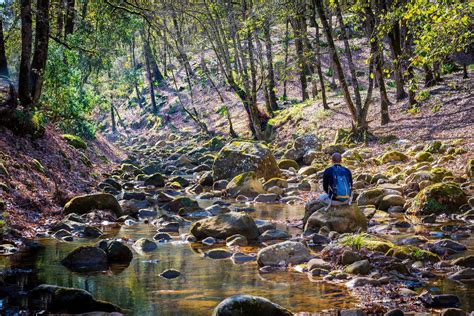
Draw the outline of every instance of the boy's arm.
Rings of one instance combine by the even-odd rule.
[[[326,169],[323,174],[323,190],[327,193],[329,194],[329,190],[330,182],[331,178],[330,169]]]

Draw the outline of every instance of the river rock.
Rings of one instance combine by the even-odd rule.
[[[121,309],[117,306],[107,302],[97,300],[88,292],[81,289],[69,288],[52,285],[43,284],[35,288],[28,293],[28,299],[30,303],[29,307],[33,310],[46,310],[50,313],[59,314],[78,314],[96,312],[104,312],[108,313],[121,312]]]
[[[265,191],[262,184],[254,172],[246,172],[236,176],[227,184],[226,189],[228,193],[231,197],[235,198],[240,195],[248,197],[254,197],[260,194],[265,193]]]
[[[210,258],[213,259],[223,259],[230,258],[233,254],[233,253],[225,249],[212,249],[205,253],[205,256]]]
[[[64,213],[67,214],[73,213],[80,214],[84,214],[89,212],[93,210],[109,210],[115,213],[118,218],[123,215],[122,209],[116,198],[112,195],[107,193],[95,193],[97,194],[84,195],[75,197],[68,202],[64,207]]]
[[[355,262],[359,261],[363,259],[364,258],[357,253],[353,251],[349,250],[346,250],[342,253],[341,258],[341,264],[344,265],[349,265]]]
[[[467,268],[453,273],[449,275],[449,279],[460,281],[474,281],[474,268]]]
[[[63,259],[62,259],[61,263],[72,271],[83,272],[100,271],[107,270],[108,266],[108,261],[107,254],[101,249],[96,247],[86,246],[81,247],[77,248],[70,253]]]
[[[470,256],[461,257],[456,259],[451,262],[453,265],[457,265],[469,268],[474,268],[474,255],[468,255]]]
[[[177,213],[182,209],[190,209],[188,210],[197,209],[195,210],[200,209],[198,202],[188,197],[176,197],[176,198],[164,206],[162,207],[165,209],[171,211],[169,212]]]
[[[272,266],[287,265],[291,264],[293,265],[302,263],[308,261],[311,257],[311,256],[308,250],[302,243],[293,241],[286,241],[262,248],[257,255],[257,261],[260,266]]]
[[[439,308],[458,307],[460,304],[460,300],[458,296],[452,294],[448,294],[432,295],[429,292],[425,291],[419,295],[419,299],[428,307],[433,308]]]
[[[158,232],[160,233],[155,234],[153,238],[156,241],[161,242],[165,242],[173,239],[172,238],[168,233],[162,232]]]
[[[292,168],[296,170],[298,170],[300,167],[298,163],[294,160],[290,159],[281,159],[283,160],[279,160],[278,165],[280,169],[288,170],[288,169]]]
[[[129,247],[121,241],[115,240],[102,240],[95,245],[106,253],[108,262],[110,264],[126,264],[130,263],[133,258],[133,254]]]
[[[159,276],[168,279],[173,279],[179,277],[181,274],[182,273],[177,270],[172,269],[168,269],[159,274]]]
[[[226,244],[228,247],[239,246],[244,246],[248,245],[248,241],[246,237],[242,235],[238,234],[231,236],[226,239]]]
[[[353,274],[365,275],[369,273],[372,267],[371,266],[368,260],[362,260],[354,262],[353,263],[345,267],[344,272],[348,273]]]
[[[285,240],[291,238],[291,236],[288,232],[276,229],[271,229],[264,232],[263,232],[261,236],[259,237],[260,241],[280,240]]]
[[[444,239],[439,241],[431,242],[426,244],[429,250],[439,255],[451,254],[464,251],[467,249],[466,246],[458,242],[448,239]]]
[[[447,183],[437,183],[429,186],[420,191],[415,198],[411,211],[419,215],[425,215],[445,213],[451,214],[452,213],[459,212],[461,206],[467,203],[467,194],[462,190],[458,184],[450,182]]]
[[[382,163],[397,162],[404,162],[408,161],[409,158],[403,153],[396,151],[392,151],[385,153],[381,158]]]
[[[372,285],[374,286],[379,284],[379,281],[375,279],[368,277],[357,277],[353,279],[346,283],[346,286],[349,288],[353,288],[360,287],[368,285]]]
[[[364,191],[358,196],[357,200],[357,204],[360,206],[371,205],[378,206],[379,202],[383,198],[384,192],[383,190],[379,188],[374,188],[376,189],[371,189]]]
[[[207,237],[213,237],[219,239],[225,239],[233,235],[238,234],[245,236],[249,240],[255,240],[259,235],[259,231],[252,217],[247,214],[238,212],[228,212],[230,213],[221,214],[195,222],[190,229],[190,231],[199,241]]]
[[[154,242],[148,239],[144,238],[140,238],[134,243],[133,247],[139,251],[146,252],[148,252],[153,251],[157,249],[157,244]]]
[[[248,262],[255,261],[256,259],[256,258],[255,254],[251,254],[251,255],[239,252],[238,253],[234,253],[231,258],[232,262],[236,264],[242,264]]]
[[[255,315],[282,316],[289,316],[293,315],[290,311],[262,297],[246,295],[237,295],[228,298],[219,303],[214,310],[212,316],[251,316]]]
[[[277,201],[278,197],[278,195],[273,193],[270,193],[266,194],[259,194],[254,200],[254,202],[261,203],[274,203]]]
[[[390,195],[383,196],[378,205],[378,209],[386,211],[387,210],[392,207],[399,206],[403,207],[406,202],[405,198],[403,196],[394,194],[388,194]]]
[[[165,180],[163,176],[159,173],[155,173],[145,179],[144,184],[145,186],[164,187],[165,185]]]
[[[263,144],[255,142],[234,141],[223,147],[214,160],[213,169],[213,176],[214,180],[231,179],[240,174],[252,171],[254,172],[257,178],[264,178],[268,180],[275,177],[280,177],[281,172],[272,153],[268,147]]]
[[[327,262],[322,259],[316,258],[315,258],[308,261],[307,266],[308,271],[310,271],[314,269],[317,269],[330,270],[332,266],[331,265],[331,264]]]
[[[456,308],[448,308],[443,310],[442,310],[440,315],[443,316],[466,316],[466,311],[465,313],[462,309]]]
[[[354,205],[331,206],[327,211],[324,209],[320,209],[314,212],[308,219],[304,228],[305,232],[315,232],[320,228],[325,226],[329,228],[330,231],[335,231],[339,233],[347,233],[360,231],[366,231],[368,223],[366,218],[357,205],[353,204]]]

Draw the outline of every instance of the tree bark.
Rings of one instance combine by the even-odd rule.
[[[284,75],[283,86],[283,100],[287,100],[288,99],[287,94],[287,85],[288,79],[287,70],[288,64],[289,44],[289,19],[286,20],[285,37],[284,45],[285,51],[285,57],[284,66],[283,73],[284,71],[283,77]]]
[[[148,83],[150,96],[151,100],[152,110],[153,113],[158,113],[158,109],[156,104],[154,88],[154,85],[152,73],[150,62],[150,57],[148,53],[147,44],[147,40],[144,36],[143,40],[144,44],[144,54],[146,69],[146,75]]]
[[[38,0],[37,3],[36,26],[35,45],[30,75],[31,93],[32,101],[35,105],[39,100],[41,95],[43,83],[43,78],[47,61],[49,37],[49,0]]]
[[[75,9],[75,0],[66,0],[66,8],[65,27],[65,37],[66,37],[74,32]]]
[[[269,104],[270,108],[274,111],[278,110],[277,100],[275,91],[276,87],[273,63],[273,58],[272,45],[270,29],[270,23],[267,19],[264,26],[264,32],[266,52],[266,56],[268,72],[267,79],[268,94]]]
[[[318,76],[321,88],[321,92],[323,107],[325,109],[330,109],[327,103],[327,99],[326,95],[324,78],[321,65],[321,60],[320,41],[319,26],[316,20],[316,9],[314,5],[313,4],[312,9],[313,11],[311,15],[311,23],[315,28],[315,51],[316,69]]]
[[[18,96],[22,105],[27,108],[31,105],[30,84],[30,63],[32,48],[32,23],[31,4],[31,0],[21,0],[21,52],[20,67],[18,89]]]
[[[10,77],[9,76],[8,64],[6,55],[4,38],[3,29],[3,20],[0,16],[0,76]]]
[[[300,19],[303,18],[301,12],[298,12],[296,17],[289,19],[293,29],[295,39],[294,40],[297,57],[298,65],[298,71],[300,79],[302,97],[302,101],[308,100],[309,96],[307,90],[306,64],[306,59],[304,55],[303,37],[303,31],[301,28],[301,23]]]
[[[57,0],[57,10],[56,29],[56,37],[60,39],[64,38],[63,37],[64,19],[64,12],[65,8],[64,4],[64,0]]]
[[[117,131],[116,121],[115,114],[114,106],[111,103],[110,110],[111,117],[112,133],[114,133],[114,135]]]

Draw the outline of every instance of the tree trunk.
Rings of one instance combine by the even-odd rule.
[[[323,107],[325,109],[329,109],[329,107],[327,103],[327,99],[326,95],[324,78],[321,65],[320,39],[319,28],[319,26],[316,20],[316,9],[313,5],[313,13],[311,16],[311,23],[314,25],[315,29],[315,50],[316,68],[321,88],[321,92]]]
[[[19,78],[18,89],[18,96],[22,105],[28,108],[31,104],[30,85],[30,63],[32,48],[32,23],[31,4],[31,0],[21,0],[21,54]]]
[[[31,68],[30,76],[31,92],[32,101],[35,105],[39,100],[41,95],[43,83],[43,78],[47,60],[49,37],[49,0],[38,0],[37,3],[36,26],[35,46]]]
[[[287,85],[288,79],[287,70],[288,64],[289,44],[289,19],[286,20],[285,37],[284,45],[285,51],[285,58],[283,72],[283,99],[284,100],[286,101],[288,99],[287,94]]]
[[[306,66],[306,62],[304,54],[304,49],[302,35],[301,24],[299,20],[302,18],[301,15],[303,13],[299,13],[296,17],[290,20],[293,30],[295,39],[294,40],[297,57],[298,67],[298,72],[299,74],[302,93],[302,101],[308,100],[309,96],[307,92],[307,87]]]
[[[275,80],[273,62],[273,58],[272,45],[270,29],[270,23],[267,19],[264,26],[264,32],[266,52],[266,56],[268,71],[267,79],[268,95],[269,107],[274,111],[278,110],[277,100],[275,91],[276,87]]]
[[[425,74],[425,87],[430,87],[436,85],[436,81],[432,70],[430,66],[428,65],[423,65],[423,67]]]
[[[144,37],[143,39],[144,43],[144,54],[146,69],[146,75],[148,83],[151,102],[152,107],[152,111],[155,115],[156,114],[158,113],[158,109],[156,104],[154,88],[154,85],[152,73],[150,62],[150,57],[148,53],[147,45],[147,41]]]
[[[338,0],[334,0],[336,9],[336,16],[339,22],[341,30],[341,36],[343,40],[345,51],[346,57],[348,62],[351,78],[355,99],[355,104],[358,109],[362,108],[362,103],[359,89],[359,85],[356,73],[356,68],[353,59],[348,37],[346,33],[345,26],[343,19],[340,5]]]
[[[132,69],[135,71],[137,71],[137,65],[135,51],[135,40],[136,39],[132,38],[131,47],[131,61]],[[136,92],[137,102],[140,108],[144,107],[143,106],[142,101],[142,97],[140,93],[137,80],[133,80],[135,81],[133,82],[135,91]]]
[[[115,114],[114,106],[111,103],[110,109],[111,119],[112,129],[112,133],[114,133],[114,135],[117,131],[116,121]]]
[[[57,0],[57,11],[56,30],[56,36],[57,38],[62,39],[63,35],[64,21],[64,11],[65,9],[64,4],[64,0]]]
[[[329,24],[324,11],[323,0],[312,0],[316,8],[322,24],[323,30],[326,36],[332,60],[339,80],[346,104],[351,114],[353,122],[353,127],[354,131],[358,133],[362,133],[366,131],[368,126],[366,118],[366,111],[356,109],[352,100],[346,80],[339,58]]]
[[[75,11],[75,0],[66,0],[66,9],[65,28],[65,37],[66,37],[71,34],[73,34],[74,29]]]
[[[161,84],[164,79],[164,78],[158,67],[158,66],[153,55],[149,40],[145,38],[144,43],[145,54],[148,56],[148,60],[150,65],[150,69],[152,74],[152,78],[157,85]]]
[[[0,16],[0,76],[2,76],[9,77],[8,64],[6,56],[5,46],[3,30],[3,20]]]

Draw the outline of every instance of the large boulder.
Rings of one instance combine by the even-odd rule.
[[[261,193],[265,193],[264,187],[254,172],[246,172],[236,176],[227,184],[226,189],[229,195],[234,198],[239,195],[243,195],[249,197],[254,197]]]
[[[16,102],[16,94],[13,82],[8,79],[4,77],[0,76],[0,121],[2,121],[2,118],[8,118],[13,111],[16,107],[17,103]]]
[[[425,215],[445,213],[453,213],[459,211],[460,206],[467,203],[467,194],[462,190],[458,184],[450,182],[448,183],[437,183],[429,186],[420,191],[415,198],[411,212],[421,215]]]
[[[129,247],[125,244],[117,240],[102,240],[95,245],[106,253],[109,264],[126,264],[130,263],[133,258],[133,254]]]
[[[180,196],[175,198],[170,202],[163,207],[164,208],[169,211],[174,213],[178,213],[181,209],[199,209],[199,205],[197,201],[188,197],[186,197]]]
[[[382,163],[397,162],[405,162],[409,160],[408,156],[403,153],[396,151],[391,151],[386,153],[381,157],[381,161]]]
[[[103,271],[108,269],[108,260],[107,255],[105,251],[99,248],[90,246],[84,246],[77,248],[67,255],[61,262],[66,267],[73,271],[80,272]]]
[[[263,144],[256,142],[251,142],[233,141],[220,150],[214,161],[213,168],[213,176],[215,181],[223,179],[231,179],[238,175],[246,172],[253,171],[258,178],[264,177],[266,181],[272,178],[281,176],[281,172],[273,155],[269,148]]]
[[[112,195],[107,193],[95,193],[97,194],[84,195],[75,197],[68,202],[64,207],[64,213],[67,214],[73,213],[80,214],[85,214],[90,212],[93,210],[109,210],[115,213],[119,217],[123,215],[122,209],[116,198]]]
[[[247,214],[238,212],[231,212],[203,219],[194,223],[190,229],[191,234],[195,236],[199,240],[209,237],[213,237],[219,239],[224,239],[237,234],[244,236],[249,240],[255,240],[259,235],[258,228],[252,217]]]
[[[331,230],[340,233],[348,233],[360,231],[366,231],[368,223],[367,219],[357,205],[354,204],[350,205],[332,206],[327,210],[324,208],[315,211],[308,219],[305,226],[305,231],[310,232],[315,232],[320,228],[325,226]]]
[[[285,241],[264,248],[259,251],[257,255],[257,263],[261,266],[279,266],[283,265],[286,266],[290,264],[294,265],[309,261],[312,258],[308,250],[302,243],[294,241]]]
[[[121,312],[121,309],[117,306],[107,302],[97,300],[87,291],[80,289],[63,287],[52,285],[42,284],[32,290],[28,293],[28,298],[31,310],[46,310],[50,313],[57,314],[77,314],[97,312],[104,312],[108,313]]]
[[[219,303],[214,310],[212,316],[252,316],[256,315],[269,316],[289,316],[293,315],[290,311],[262,297],[246,295],[237,295],[228,298]]]
[[[318,151],[322,149],[321,141],[316,135],[312,134],[306,134],[295,139],[294,146],[285,153],[284,158],[293,160],[298,161],[302,161],[305,155],[311,151]]]
[[[144,185],[146,186],[163,187],[165,184],[165,180],[163,176],[159,173],[154,173],[154,174],[150,176],[144,181]]]

